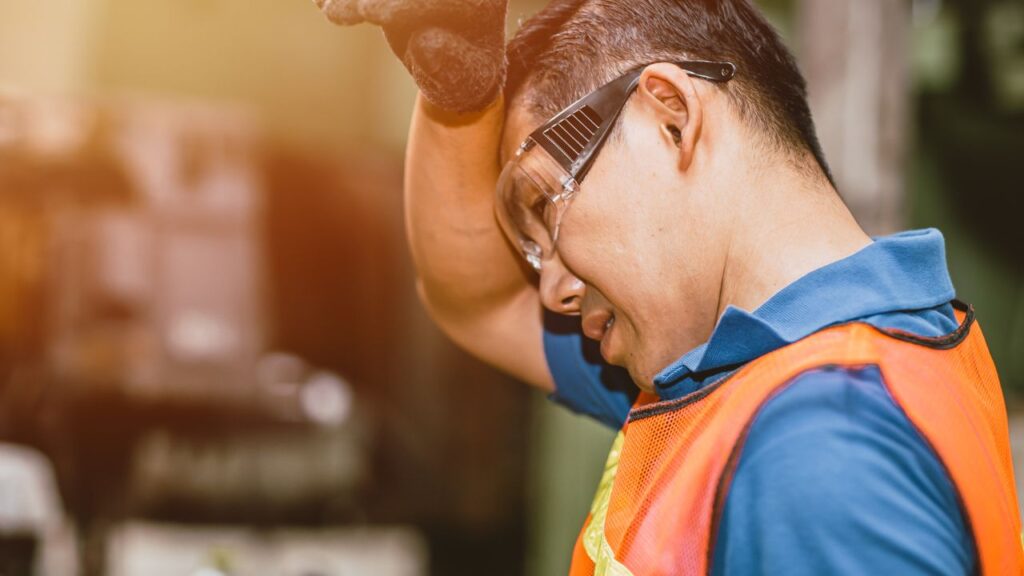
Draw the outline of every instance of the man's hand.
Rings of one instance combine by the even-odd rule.
[[[506,66],[504,46],[504,31],[508,0],[313,0],[332,22],[342,25],[350,25],[367,22],[381,26],[392,49],[408,69],[427,100],[441,109],[459,114],[481,111],[494,101],[504,85]]]

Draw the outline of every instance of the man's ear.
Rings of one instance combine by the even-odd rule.
[[[663,136],[678,147],[679,169],[684,170],[689,168],[694,158],[697,144],[700,138],[703,121],[703,108],[694,81],[684,70],[670,63],[657,63],[649,66],[642,72],[638,87],[638,92],[652,108],[659,123]]]

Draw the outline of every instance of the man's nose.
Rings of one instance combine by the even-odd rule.
[[[584,283],[567,269],[562,263],[559,257],[555,254],[543,262],[540,278],[540,295],[542,303],[545,307],[554,312],[567,315],[578,315],[585,289]]]

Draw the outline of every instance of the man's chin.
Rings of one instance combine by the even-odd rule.
[[[631,378],[636,386],[641,390],[648,393],[654,394],[656,389],[654,383],[654,379],[655,373],[648,371],[641,370],[640,367],[634,364],[622,366],[629,372]]]
[[[613,352],[605,358],[608,363],[623,368],[628,372],[633,383],[642,391],[654,394],[656,389],[653,381],[663,366],[655,362],[651,362],[647,356],[637,353],[638,347],[635,342],[616,342],[616,344],[622,344],[622,348],[607,346],[611,343],[601,342],[606,345],[602,352],[609,350]]]

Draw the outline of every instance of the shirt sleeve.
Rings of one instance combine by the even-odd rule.
[[[811,372],[798,378],[763,407],[751,425],[723,510],[714,550],[712,574],[733,576],[772,575],[839,575],[894,574],[962,575],[978,573],[976,550],[959,503],[957,492],[939,459],[888,394],[877,366],[853,370],[836,368]]]
[[[626,371],[605,363],[600,355],[598,344],[583,337],[579,319],[545,312],[544,327],[544,346],[547,361],[555,383],[555,390],[548,398],[576,412],[592,417],[610,427],[621,428],[639,392]]]

